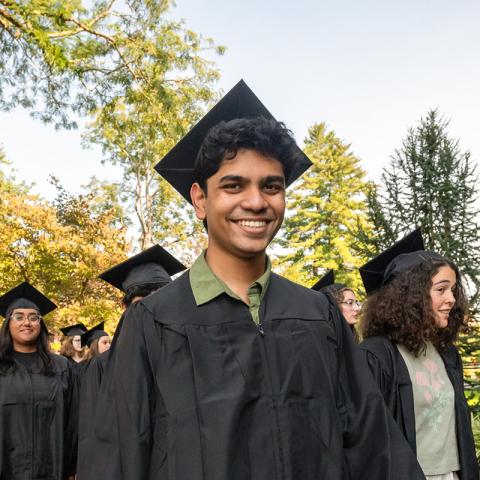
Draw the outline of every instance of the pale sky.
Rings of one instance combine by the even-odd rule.
[[[480,2],[473,0],[343,0],[253,1],[229,2],[217,0],[179,0],[171,16],[185,19],[187,26],[227,47],[226,55],[215,58],[222,75],[218,87],[226,92],[242,77],[276,118],[285,122],[293,131],[301,145],[310,125],[323,121],[351,146],[371,178],[376,178],[407,131],[431,108],[436,108],[451,121],[450,133],[460,139],[462,150],[470,150],[475,161],[480,158],[480,138],[478,124],[480,108],[480,27]],[[48,183],[48,174],[55,174],[67,189],[77,191],[92,175],[109,180],[119,179],[119,171],[100,164],[101,154],[98,150],[83,150],[80,146],[80,131],[71,132],[59,131],[33,120],[23,111],[0,113],[0,140],[19,177],[36,183],[35,191],[51,198],[54,192]]]

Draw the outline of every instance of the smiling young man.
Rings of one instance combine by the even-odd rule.
[[[341,316],[323,294],[306,289],[273,273],[265,250],[281,226],[285,210],[285,190],[310,164],[282,123],[277,122],[242,81],[162,160],[157,168],[194,207],[197,216],[208,229],[208,248],[199,256],[187,274],[129,308],[117,347],[117,359],[113,373],[114,401],[118,421],[121,479],[196,480],[364,480],[419,479],[424,478],[414,457],[389,415]]]

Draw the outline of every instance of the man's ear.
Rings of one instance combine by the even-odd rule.
[[[198,183],[193,183],[190,190],[190,194],[193,206],[195,210],[196,217],[201,220],[206,219],[206,214],[205,205],[206,195],[204,191]]]

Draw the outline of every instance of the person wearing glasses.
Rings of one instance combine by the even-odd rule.
[[[376,257],[360,269],[368,297],[362,320],[363,341],[360,347],[388,407],[417,458],[427,480],[479,480],[479,475],[469,409],[464,394],[462,361],[455,344],[458,334],[466,328],[467,300],[461,274],[454,262],[434,252],[425,251],[420,231],[416,230]]]
[[[319,291],[325,294],[333,300],[339,308],[351,330],[355,340],[358,343],[360,339],[355,326],[358,322],[358,315],[362,307],[362,303],[356,299],[354,291],[346,285],[342,283],[336,283],[333,270],[329,270],[312,288],[314,290]]]
[[[0,479],[59,480],[74,478],[76,458],[76,384],[74,375],[68,360],[62,356],[50,353],[47,327],[42,317],[55,309],[56,305],[25,281],[24,282],[0,297],[0,314],[5,317],[0,332]]]

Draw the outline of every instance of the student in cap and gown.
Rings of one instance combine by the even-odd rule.
[[[343,318],[331,312],[326,296],[272,274],[265,248],[280,226],[284,211],[284,189],[311,165],[294,141],[289,131],[273,117],[243,81],[225,96],[158,165],[157,169],[196,209],[197,216],[208,225],[209,245],[186,274],[128,309],[117,345],[113,376],[113,388],[118,425],[121,480],[230,480],[407,479],[424,478],[415,458],[389,414]],[[233,287],[232,276],[240,281],[246,289]]]
[[[324,276],[311,287],[314,290],[319,291],[327,295],[340,310],[351,330],[355,340],[358,344],[359,338],[355,325],[358,323],[358,314],[361,308],[361,304],[356,298],[354,291],[346,285],[341,283],[335,283],[335,275],[333,270],[329,270]]]
[[[114,336],[111,348],[91,361],[85,376],[82,390],[80,412],[79,453],[77,475],[78,480],[87,480],[97,477],[106,480],[115,480],[119,478],[117,473],[118,461],[117,451],[113,448],[112,436],[115,432],[115,419],[112,415],[112,407],[113,401],[110,380],[108,373],[115,358],[115,345],[118,337],[121,333],[124,318],[122,314]],[[113,267],[100,275],[102,279],[124,293],[123,304],[125,310],[131,305],[171,282],[171,276],[185,270],[185,266],[159,245],[155,245],[146,250]]]
[[[454,344],[459,332],[466,326],[467,302],[460,272],[452,261],[434,252],[424,250],[421,233],[418,229],[360,268],[368,298],[362,322],[364,341],[360,346],[388,407],[416,455],[427,479],[444,480],[478,480],[479,472],[471,426],[470,414],[464,393],[462,360]]]
[[[104,329],[104,322],[101,322],[86,332],[81,336],[81,343],[82,347],[88,346],[88,350],[85,361],[87,362],[86,369],[91,362],[91,361],[109,350],[111,344],[111,340],[110,336]]]
[[[64,357],[50,353],[47,328],[42,317],[55,309],[56,305],[27,282],[24,282],[0,297],[0,313],[5,319],[0,331],[0,480],[64,480],[75,473],[75,459],[77,430],[75,410],[77,406],[74,375],[69,363]]]
[[[60,328],[60,330],[64,336],[59,353],[70,361],[75,371],[80,371],[86,355],[85,348],[81,344],[81,335],[85,333],[87,330],[86,326],[82,323]]]

